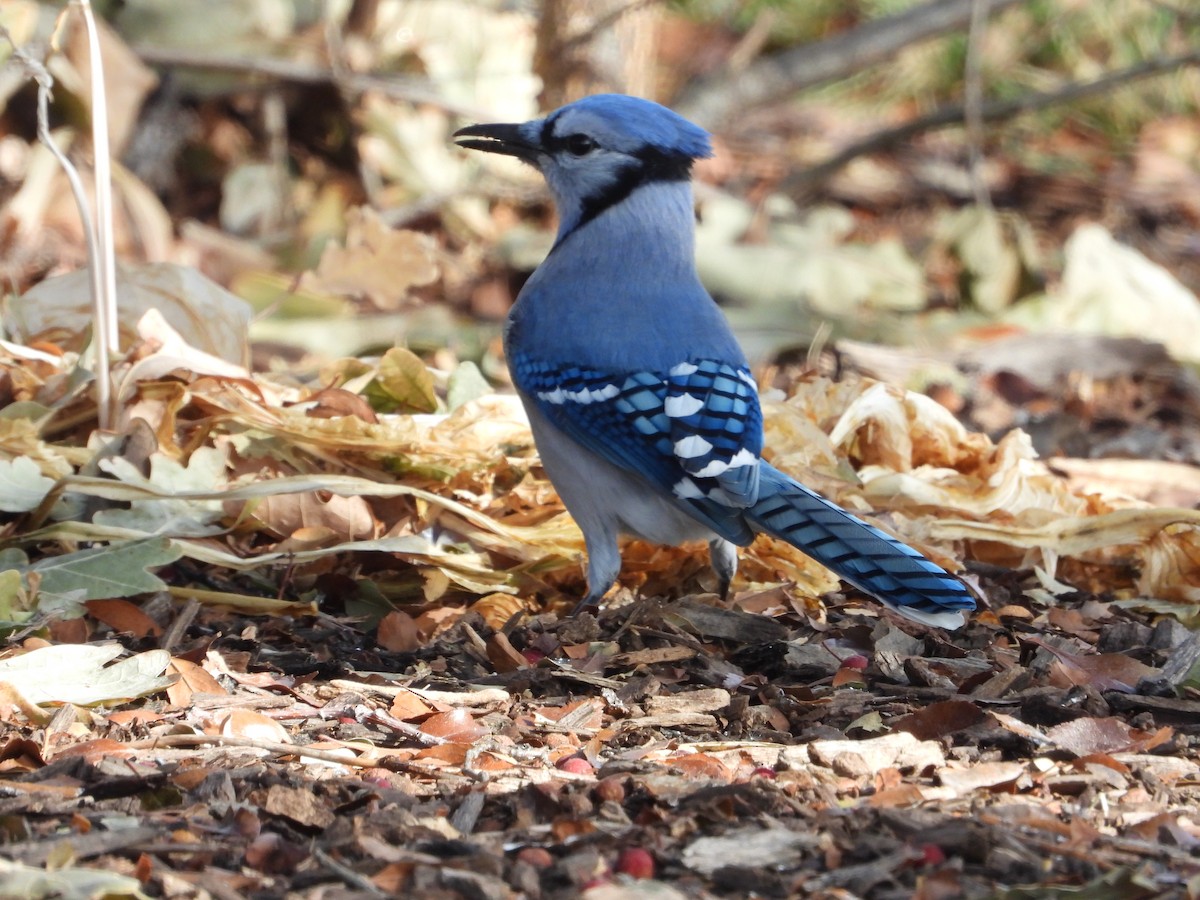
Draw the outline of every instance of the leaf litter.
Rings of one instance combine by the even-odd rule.
[[[5,471],[22,482],[8,507],[2,559],[18,601],[6,606],[14,645],[0,665],[0,712],[12,866],[37,866],[63,812],[75,809],[64,873],[108,869],[149,887],[221,884],[251,894],[303,879],[477,896],[604,894],[642,871],[688,892],[881,896],[933,889],[982,896],[1003,882],[1098,883],[1124,874],[1166,893],[1197,877],[1196,696],[1174,654],[1187,652],[1189,632],[1170,623],[1195,616],[1195,514],[1069,488],[1016,431],[994,444],[923,398],[865,378],[837,381],[779,370],[767,393],[768,444],[775,462],[964,574],[986,600],[967,628],[953,637],[891,619],[788,547],[761,538],[745,554],[742,585],[727,606],[710,594],[702,554],[630,543],[621,590],[600,617],[561,618],[581,591],[580,538],[537,468],[526,423],[511,397],[488,393],[448,411],[445,378],[410,355],[364,359],[341,389],[367,403],[317,411],[322,386],[215,362],[162,320],[148,316],[118,373],[128,405],[123,434],[92,439],[85,457],[74,433],[11,429]],[[53,353],[14,401],[62,410],[73,356]],[[125,844],[83,841],[117,816],[150,829]],[[247,616],[241,603],[267,588],[294,612]],[[28,361],[6,347],[0,366],[13,374]]]

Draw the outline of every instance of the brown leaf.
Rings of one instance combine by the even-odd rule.
[[[471,743],[456,742],[437,745],[421,749],[413,758],[419,760],[434,760],[450,766],[462,766],[466,761],[467,755],[471,748]]]
[[[380,646],[392,652],[412,652],[424,645],[420,631],[414,619],[407,613],[401,610],[393,610],[385,615],[379,622],[376,639]]]
[[[601,705],[597,700],[586,699],[554,707],[540,707],[534,710],[535,714],[547,721],[568,725],[575,728],[592,730],[603,726],[603,710]]]
[[[49,622],[49,632],[55,643],[84,643],[89,640],[91,627],[87,619],[82,617],[68,619],[59,619]]]
[[[118,710],[108,714],[106,718],[114,725],[120,726],[143,725],[163,721],[168,716],[150,709],[140,708],[136,709]]]
[[[959,769],[946,767],[938,769],[937,774],[942,785],[953,790],[960,796],[978,789],[991,789],[1010,785],[1026,774],[1025,766],[1017,762],[998,762],[978,762],[964,769]]]
[[[263,832],[247,846],[243,860],[246,865],[265,874],[281,875],[290,874],[308,855],[302,844],[288,839],[275,832]]]
[[[306,828],[325,829],[334,822],[336,817],[331,809],[321,803],[311,790],[283,785],[273,785],[268,789],[263,808],[266,812],[286,818]]]
[[[925,798],[924,793],[920,787],[914,784],[903,784],[898,786],[873,793],[868,800],[869,805],[876,808],[890,808],[915,806],[923,802]]]
[[[1160,669],[1146,665],[1131,657],[1118,653],[1088,655],[1076,654],[1050,644],[1036,637],[1029,637],[1029,642],[1045,649],[1055,656],[1059,665],[1058,671],[1068,680],[1068,684],[1082,686],[1092,686],[1101,691],[1110,690],[1133,693],[1140,679],[1155,677],[1161,673]]]
[[[365,297],[381,309],[395,309],[413,287],[429,283],[437,277],[438,270],[434,261],[435,245],[427,234],[390,228],[376,211],[367,206],[347,210],[347,229],[344,247],[333,240],[326,244],[316,271],[305,278],[302,283],[326,292]]]
[[[724,781],[731,780],[733,774],[729,767],[721,760],[714,756],[704,753],[678,754],[670,758],[669,762],[672,768],[678,769],[690,778],[705,778]]]
[[[410,691],[402,691],[395,696],[388,713],[400,721],[410,721],[432,714],[435,710],[419,697]]]
[[[213,676],[200,666],[181,658],[173,658],[167,669],[167,675],[174,674],[179,676],[178,680],[167,688],[167,697],[173,705],[183,708],[191,705],[192,695],[196,693],[213,694],[227,694],[227,692]]]
[[[130,759],[136,756],[136,751],[131,750],[126,744],[110,739],[95,739],[71,745],[54,755],[56,759],[71,757],[81,757],[94,764],[108,758]]]
[[[479,599],[468,608],[470,612],[478,612],[493,630],[498,631],[508,624],[512,617],[529,609],[528,603],[515,595],[501,592],[494,592]]]
[[[1164,727],[1152,733],[1140,731],[1113,717],[1100,718],[1080,718],[1048,729],[1046,735],[1061,748],[1082,757],[1097,753],[1144,752],[1168,740],[1173,733],[1172,729]]]
[[[0,772],[31,772],[44,767],[45,763],[38,745],[29,739],[15,736],[9,738],[0,748]]]
[[[160,636],[163,630],[136,605],[125,599],[102,599],[87,601],[83,604],[94,618],[121,633],[127,633],[136,638],[143,638],[149,635]]]
[[[422,733],[454,742],[473,741],[489,733],[487,727],[478,723],[466,709],[457,709],[433,715],[422,724],[421,729]]]
[[[362,396],[340,388],[325,388],[309,398],[305,407],[306,415],[313,417],[334,418],[345,416],[354,416],[368,423],[377,424],[379,420],[371,406]]]
[[[919,740],[933,740],[968,729],[987,719],[987,714],[972,702],[961,700],[947,700],[934,703],[891,723],[894,730],[908,732]]]
[[[496,632],[487,640],[487,655],[498,673],[506,673],[529,667],[529,663],[523,654],[516,650],[503,632]]]
[[[393,896],[402,896],[405,892],[415,867],[415,863],[389,863],[370,877],[371,883],[386,895]]]

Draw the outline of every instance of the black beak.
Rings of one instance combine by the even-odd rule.
[[[458,145],[465,148],[512,156],[533,164],[541,153],[541,147],[527,140],[522,134],[520,125],[499,123],[467,126],[455,132],[453,136]]]

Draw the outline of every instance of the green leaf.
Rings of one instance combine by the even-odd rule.
[[[166,538],[150,538],[84,550],[43,560],[29,567],[41,575],[40,590],[54,595],[80,591],[84,600],[126,597],[165,589],[165,583],[147,569],[171,564],[182,556],[182,550]]]
[[[374,383],[400,408],[411,411],[429,413],[437,410],[437,401],[432,374],[418,356],[406,348],[394,347],[385,352]]]
[[[23,583],[22,574],[14,569],[0,571],[0,629],[6,623],[13,624],[22,623],[30,617],[31,612],[28,608],[29,599]]]
[[[491,386],[475,363],[469,360],[461,363],[449,376],[447,388],[447,405],[451,411],[455,410],[466,403],[491,393]]]
[[[221,500],[176,499],[173,495],[202,491],[218,491],[227,485],[225,453],[211,447],[199,447],[190,457],[186,467],[164,453],[156,452],[149,457],[150,477],[146,479],[137,468],[120,456],[100,461],[100,468],[127,484],[156,488],[163,499],[134,500],[129,509],[111,509],[98,511],[93,520],[97,523],[150,533],[180,536],[202,536],[221,531],[212,524],[224,514]]]

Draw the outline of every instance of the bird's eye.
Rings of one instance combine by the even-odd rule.
[[[568,152],[575,156],[583,156],[588,154],[598,146],[592,138],[584,134],[573,134],[566,137],[565,146]]]

